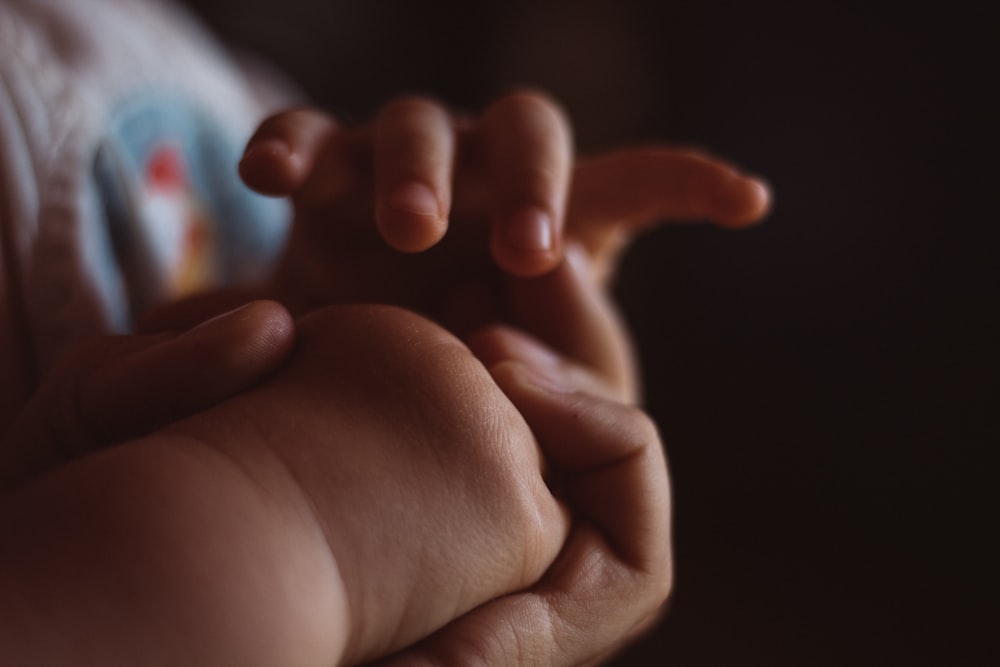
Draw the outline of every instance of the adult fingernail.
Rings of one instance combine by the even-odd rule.
[[[553,224],[551,217],[542,209],[535,207],[527,207],[521,209],[508,219],[504,236],[504,240],[509,247],[521,250],[532,251],[552,251],[554,241]]]
[[[557,393],[571,393],[573,389],[568,381],[566,373],[561,367],[547,364],[536,364],[532,365],[520,364],[522,377],[530,384],[541,389]]]
[[[390,195],[387,202],[388,206],[395,210],[422,216],[440,217],[440,208],[438,200],[433,191],[426,185],[418,181],[406,181],[395,186]]]

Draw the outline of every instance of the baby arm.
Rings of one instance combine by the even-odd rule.
[[[254,487],[236,465],[211,447],[168,435],[153,435],[101,450],[21,486],[0,501],[0,591],[0,652],[11,665],[107,665],[318,665],[317,655],[333,655],[332,645],[316,643],[315,624],[322,621],[330,643],[342,643],[346,617],[337,595],[335,574],[319,540],[309,543],[310,514],[275,508],[271,498]]]
[[[243,481],[200,449],[151,433],[164,424],[209,407],[253,385],[281,364],[292,349],[294,328],[287,311],[273,303],[255,303],[184,333],[95,339],[73,352],[49,375],[0,442],[0,591],[0,655],[11,664],[226,664],[217,651],[217,635],[225,635],[226,612],[216,602],[215,581],[205,579],[225,549],[243,550],[258,567],[268,549],[251,550],[250,523],[241,519],[254,516],[253,497],[240,492]],[[279,554],[293,568],[304,567],[294,554]],[[242,644],[249,649],[265,649],[248,636]],[[240,571],[239,560],[226,566]],[[280,594],[271,601],[280,606]]]
[[[412,644],[486,601],[531,586],[552,563],[568,531],[567,515],[543,482],[541,456],[524,420],[465,346],[431,322],[395,308],[357,306],[322,310],[298,322],[299,342],[290,361],[263,385],[146,437],[92,454],[18,488],[0,506],[5,540],[0,548],[0,586],[5,592],[0,613],[0,646],[22,662],[92,664],[354,664]]]

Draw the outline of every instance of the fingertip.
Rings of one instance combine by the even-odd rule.
[[[752,200],[756,205],[753,211],[756,220],[762,219],[769,214],[773,206],[773,190],[767,182],[758,178],[750,179],[748,186],[752,191]]]
[[[306,108],[280,112],[264,120],[249,141],[239,166],[239,172],[247,185],[263,194],[278,196],[291,194],[302,185],[308,175],[315,167],[317,158],[337,134],[339,126],[335,119],[324,112]]]
[[[491,251],[497,264],[507,273],[519,277],[536,277],[553,269],[560,260],[561,235],[573,166],[572,132],[566,116],[548,96],[534,91],[515,91],[495,102],[484,115],[481,127],[488,181],[497,216],[492,229]]]
[[[247,186],[262,194],[276,196],[288,195],[298,186],[301,179],[301,168],[288,143],[280,139],[274,137],[263,139],[252,139],[238,164],[239,175]]]
[[[528,206],[517,210],[513,214],[501,219],[494,225],[491,243],[491,248],[494,259],[505,272],[518,277],[536,277],[554,269],[559,260],[558,245],[558,238],[553,217],[540,207]]]
[[[373,141],[376,224],[384,240],[392,247],[403,252],[412,253],[427,250],[443,238],[446,231],[450,206],[452,171],[455,152],[455,132],[448,111],[436,100],[411,95],[391,103],[382,110],[375,123]]]
[[[412,214],[421,217],[441,218],[441,206],[438,198],[430,187],[425,184],[415,180],[409,180],[396,185],[390,193],[386,203],[389,209],[399,212]]]
[[[443,238],[447,228],[446,218],[442,211],[442,206],[439,198],[429,186],[416,180],[409,180],[398,184],[391,189],[383,205],[378,207],[377,226],[384,240],[392,247],[402,252],[413,253],[427,250]]]
[[[263,300],[252,302],[248,307],[245,326],[246,346],[252,358],[257,359],[261,366],[275,366],[283,361],[292,351],[295,341],[295,322],[289,311],[279,302]]]
[[[726,214],[719,222],[724,226],[732,228],[740,228],[747,227],[759,222],[769,213],[772,203],[772,195],[769,186],[761,179],[750,177],[737,177],[728,185],[724,198],[727,210]]]
[[[510,250],[528,253],[547,253],[553,250],[555,241],[552,217],[545,211],[537,207],[526,207],[517,211],[506,220],[502,232],[502,241]]]
[[[292,316],[284,306],[277,302],[263,300],[251,302],[202,323],[185,333],[182,339],[195,340],[197,344],[209,344],[218,352],[210,361],[225,373],[235,373],[239,376],[260,374],[280,365],[293,349],[295,340],[295,325]]]
[[[85,382],[78,393],[82,421],[98,441],[108,442],[142,434],[203,409],[251,387],[278,368],[295,348],[295,322],[282,305],[272,301],[254,301],[210,319],[180,335],[166,333],[135,338],[146,344],[133,353],[115,358],[101,365]]]

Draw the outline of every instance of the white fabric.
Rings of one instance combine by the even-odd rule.
[[[225,257],[209,257],[183,274],[229,281],[254,279],[278,249],[287,220],[282,209],[239,189],[234,172],[240,148],[266,111],[256,96],[260,85],[251,86],[225,52],[191,18],[179,10],[151,0],[0,0],[0,290],[0,327],[21,330],[34,366],[44,372],[71,344],[95,334],[127,330],[139,310],[159,298],[173,296],[167,266],[178,261],[167,244],[205,244]],[[156,201],[170,179],[184,181],[175,204]],[[182,219],[191,229],[173,230],[161,220]],[[226,212],[240,219],[213,226]]]

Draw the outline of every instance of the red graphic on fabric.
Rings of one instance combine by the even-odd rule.
[[[173,146],[162,146],[153,151],[147,166],[147,183],[151,188],[177,191],[187,187],[187,176],[178,149]]]
[[[204,288],[212,283],[215,275],[213,225],[190,182],[180,146],[168,143],[157,146],[151,151],[145,170],[145,188],[144,207],[147,230],[150,235],[151,249],[159,270],[164,278],[168,296],[175,298]]]

